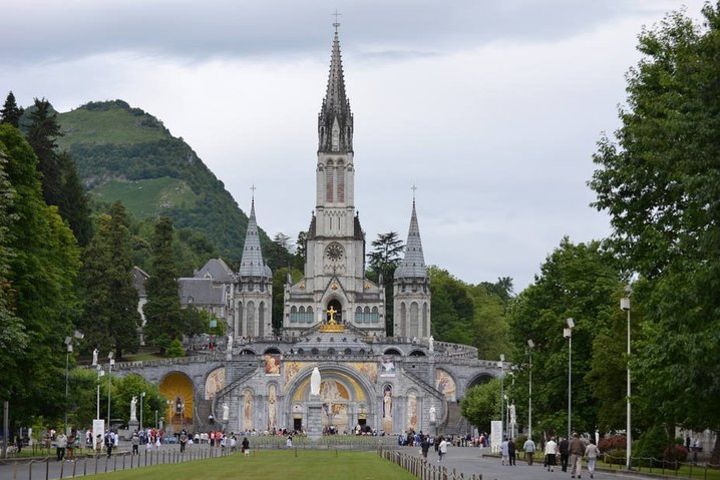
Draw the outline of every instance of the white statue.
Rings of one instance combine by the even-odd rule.
[[[222,418],[223,422],[227,422],[229,419],[229,406],[226,404],[228,403],[223,403],[222,406]]]
[[[429,351],[432,352],[434,351],[434,340],[433,336],[430,336],[429,339]]]
[[[514,404],[511,404],[509,408],[510,418],[510,423],[513,425],[517,423],[516,410],[516,408]]]
[[[230,333],[227,338],[227,342],[226,357],[227,360],[231,360],[232,358],[233,343],[234,341],[233,337]]]
[[[131,401],[130,404],[130,421],[137,421],[137,405],[138,399],[137,401],[137,396],[133,396]]]
[[[431,423],[435,423],[436,421],[436,410],[434,405],[432,405],[429,410],[429,418]]]
[[[314,367],[313,371],[312,371],[310,384],[311,388],[311,395],[315,396],[319,396],[320,393],[321,377],[318,367]]]
[[[98,350],[97,348],[93,350],[93,357],[92,366],[97,366],[98,364]]]

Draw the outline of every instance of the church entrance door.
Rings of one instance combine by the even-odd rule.
[[[336,324],[342,324],[342,307],[340,303],[337,299],[333,299],[328,302],[326,309],[326,323],[330,323],[332,318]]]
[[[300,418],[296,418],[294,419],[293,420],[293,429],[298,432],[302,431],[302,419]]]

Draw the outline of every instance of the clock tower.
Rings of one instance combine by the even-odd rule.
[[[355,207],[354,189],[355,177],[353,142],[353,116],[346,93],[339,38],[337,29],[333,41],[328,82],[318,119],[318,146],[316,168],[316,195],[315,208],[307,234],[305,276],[300,282],[286,285],[283,327],[293,334],[330,321],[330,309],[335,322],[341,325],[349,325],[381,335],[385,335],[385,320],[384,289],[365,278],[365,239]]]

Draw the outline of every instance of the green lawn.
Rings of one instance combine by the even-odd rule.
[[[416,478],[398,466],[382,459],[374,452],[361,452],[309,451],[298,450],[296,458],[293,451],[267,451],[257,450],[248,458],[239,453],[226,457],[168,465],[160,465],[99,475],[91,478],[114,480],[165,480],[169,478],[173,480],[225,480],[229,478],[258,479],[307,479],[340,480],[408,480]]]

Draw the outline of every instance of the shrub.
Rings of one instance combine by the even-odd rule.
[[[612,450],[626,450],[626,436],[622,435],[614,435],[612,436],[607,436],[600,439],[598,445],[598,449],[602,452],[608,452]]]
[[[687,448],[682,445],[674,444],[674,445],[667,447],[664,451],[663,459],[667,461],[672,461],[685,462],[688,456],[688,452]]]
[[[616,448],[616,449],[605,450],[601,450],[603,453],[603,459],[605,463],[609,464],[620,465],[624,465],[626,461],[626,449],[624,448],[620,449]]]
[[[182,346],[182,344],[179,339],[174,339],[170,344],[166,351],[166,356],[172,358],[178,357],[182,357],[185,355],[185,351]]]

